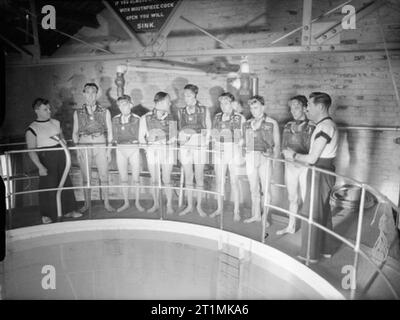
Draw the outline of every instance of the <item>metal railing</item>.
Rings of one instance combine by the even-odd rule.
[[[334,237],[349,247],[354,251],[354,256],[353,265],[355,272],[355,286],[351,291],[351,299],[356,299],[357,283],[357,269],[359,261],[359,255],[366,259],[373,267],[376,273],[380,275],[388,287],[395,299],[399,299],[399,296],[386,276],[382,271],[365,252],[360,249],[362,230],[362,225],[364,214],[365,195],[367,191],[377,197],[380,201],[388,203],[397,214],[397,223],[399,218],[400,209],[396,206],[384,195],[370,186],[357,180],[340,175],[330,171],[307,165],[296,162],[297,166],[301,166],[311,171],[310,210],[307,218],[301,215],[271,204],[269,197],[264,197],[264,206],[267,210],[272,209],[282,213],[288,214],[308,223],[307,252],[305,264],[310,266],[311,236],[311,225]],[[329,175],[346,180],[350,181],[361,189],[361,195],[358,216],[356,239],[354,243],[313,220],[313,206],[315,195],[315,178],[316,172]],[[6,196],[9,210],[9,225],[11,225],[13,202],[13,197],[19,195],[52,191],[83,189],[100,188],[130,188],[134,187],[148,189],[157,188],[160,190],[169,188],[179,191],[179,204],[181,204],[183,191],[191,191],[214,195],[222,198],[222,205],[224,204],[225,184],[225,176],[221,174],[220,190],[215,191],[184,187],[183,184],[183,169],[181,168],[180,187],[162,185],[161,172],[161,162],[158,158],[157,165],[158,185],[100,185],[92,186],[90,177],[91,173],[89,166],[89,150],[103,148],[132,148],[132,146],[106,146],[102,145],[90,146],[85,146],[80,146],[70,147],[69,150],[85,150],[86,157],[85,158],[86,172],[88,172],[87,184],[84,186],[62,187],[14,192],[11,183],[13,179],[11,167],[11,155],[16,154],[21,154],[36,151],[46,151],[67,150],[64,148],[45,148],[25,150],[17,150],[5,152],[6,162],[6,177],[5,177],[7,192]],[[222,152],[189,146],[183,146],[179,147],[172,146],[168,146],[169,150],[176,152],[183,148],[202,150],[208,154],[219,154]],[[275,158],[266,156],[267,164],[267,173],[270,171],[270,165],[275,162],[282,163],[294,163],[293,161]],[[265,211],[262,218],[262,227],[261,242],[265,244],[266,222],[266,216]],[[160,220],[164,219],[162,197],[159,195]],[[224,230],[224,210],[222,210],[220,216],[220,229]],[[266,188],[271,188],[271,176],[267,174],[266,178]],[[145,144],[138,144],[133,147],[147,150],[149,146]],[[61,217],[61,209],[58,209],[58,217]],[[269,189],[265,189],[265,194],[268,194]],[[150,147],[154,150],[154,144]],[[160,146],[160,148],[165,148],[165,146]]]

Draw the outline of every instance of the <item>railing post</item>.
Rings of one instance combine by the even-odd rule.
[[[181,166],[180,173],[180,185],[178,201],[178,207],[180,208],[182,206],[183,202],[183,192],[184,176],[184,171],[183,166]]]
[[[5,153],[6,160],[5,161],[5,166],[7,178],[7,191],[8,211],[9,215],[8,224],[8,230],[12,229],[12,206],[11,193],[12,195],[11,188],[11,179],[10,172],[11,169],[9,165],[10,159],[10,157],[8,153]]]
[[[84,198],[85,202],[86,200],[88,201],[89,207],[89,219],[93,218],[92,217],[91,197],[91,169],[89,166],[89,153],[88,148],[89,147],[85,146],[85,163],[87,175],[87,192],[84,191]],[[85,198],[85,194],[89,195],[87,199]]]
[[[60,143],[62,147],[65,154],[66,160],[64,171],[61,179],[59,183],[58,188],[62,188],[64,185],[70,169],[71,165],[71,157],[68,149],[66,145],[62,139],[57,135],[50,137],[54,140]],[[57,214],[58,220],[60,220],[62,216],[62,206],[61,197],[62,189],[58,189],[56,195],[57,210]]]
[[[158,198],[160,210],[160,220],[163,220],[163,213],[164,213],[162,197],[163,196],[161,178],[161,166],[160,151],[161,151],[163,146],[161,145],[160,144],[158,151],[156,148],[157,152],[157,166],[158,184],[158,190],[156,190],[156,194],[158,195]]]
[[[262,219],[262,235],[261,242],[264,243],[265,243],[266,228],[267,216],[269,211],[269,207],[268,198],[267,196],[269,191],[270,177],[269,173],[272,159],[268,159],[267,162],[266,182],[264,194],[263,212]],[[264,210],[266,207],[266,212],[264,212]]]
[[[224,203],[225,185],[225,180],[224,167],[222,163],[223,162],[222,159],[223,156],[221,150],[219,150],[220,154],[219,159],[221,171],[221,179],[220,183],[221,183],[220,193],[219,197],[220,196],[222,208],[220,216],[220,229],[223,230],[223,223],[224,207]]]
[[[310,203],[308,222],[308,231],[307,246],[306,261],[306,265],[309,266],[310,262],[311,241],[311,230],[313,221],[314,203],[315,180],[315,168],[314,166],[310,169],[312,170],[311,181]]]
[[[356,241],[354,250],[355,252],[353,267],[354,273],[354,277],[350,280],[352,281],[351,286],[351,300],[354,300],[356,298],[357,280],[357,276],[358,258],[360,247],[361,240],[362,226],[364,212],[365,198],[365,189],[363,184],[361,187],[361,194],[359,210],[358,221],[357,226]]]

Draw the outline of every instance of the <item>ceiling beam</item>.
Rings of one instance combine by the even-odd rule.
[[[342,32],[343,31],[342,24],[342,20],[334,25],[328,28],[327,30],[323,31],[314,37],[315,41],[319,44],[324,44],[322,43],[336,36]],[[355,15],[357,19],[357,21],[379,9],[381,6],[385,4],[386,0],[377,0],[370,2],[362,7],[360,9],[356,10]]]
[[[252,48],[228,49],[215,49],[193,50],[181,50],[161,52],[126,53],[104,54],[98,55],[68,56],[56,58],[43,58],[37,63],[27,63],[19,60],[15,61],[8,60],[6,65],[7,67],[52,65],[59,64],[69,64],[79,62],[104,61],[125,60],[142,60],[158,58],[168,58],[206,57],[223,56],[233,56],[273,54],[306,54],[356,52],[375,52],[386,51],[381,43],[366,43],[363,44],[329,45],[313,46],[296,46],[274,47]],[[400,43],[387,43],[387,49],[391,51],[396,51],[400,50]]]
[[[30,51],[14,43],[7,38],[1,34],[0,35],[0,39],[2,40],[10,46],[19,52],[23,55],[28,55],[32,57],[34,56]]]
[[[178,0],[177,4],[175,6],[165,22],[161,28],[156,35],[151,38],[149,43],[147,47],[153,47],[153,50],[157,51],[161,48],[164,42],[173,28],[176,22],[178,21],[182,14],[186,3],[185,0]]]
[[[303,0],[303,6],[302,27],[302,31],[301,44],[307,46],[311,45],[311,33],[312,13],[312,0]]]
[[[129,36],[131,39],[138,42],[141,48],[144,48],[145,46],[144,42],[143,41],[137,33],[136,33],[130,28],[127,25],[114,9],[111,6],[106,0],[102,0],[102,2],[106,8],[110,11],[113,16],[124,30]]]
[[[330,10],[311,20],[311,23],[313,23],[325,17],[330,15],[330,14],[346,5],[353,1],[354,0],[347,0],[346,2]],[[298,27],[282,36],[277,39],[276,39],[269,44],[270,45],[276,44],[278,42],[303,29],[303,25],[299,27]]]
[[[230,45],[224,41],[217,38],[203,28],[194,23],[188,19],[182,16],[180,18],[186,22],[192,25],[197,29],[209,37],[221,44],[225,49],[232,48],[234,47]]]
[[[37,19],[37,13],[35,0],[30,0],[30,9],[33,13],[33,15],[31,15],[32,23],[32,27],[34,43],[34,49],[35,47],[34,54],[34,59],[39,60],[41,56],[41,51],[39,37]]]

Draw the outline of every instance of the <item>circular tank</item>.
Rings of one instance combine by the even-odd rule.
[[[7,238],[7,253],[1,272],[3,299],[343,299],[342,295],[325,280],[304,265],[287,255],[273,248],[248,238],[214,228],[178,222],[134,219],[111,219],[68,222],[24,228],[8,231]]]

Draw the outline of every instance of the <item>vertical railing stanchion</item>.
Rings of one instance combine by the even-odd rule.
[[[184,175],[184,170],[182,165],[181,164],[180,173],[180,185],[178,201],[178,206],[179,208],[182,207],[183,203],[183,191]]]
[[[92,213],[91,194],[91,169],[89,165],[89,153],[88,148],[89,147],[85,146],[85,162],[87,177],[87,185],[85,194],[88,195],[88,198],[86,199],[84,194],[84,198],[85,202],[87,199],[89,207],[89,209],[88,207],[89,213],[89,219],[92,219]]]
[[[271,162],[272,160],[268,158],[267,161],[267,167],[265,180],[264,200],[262,206],[262,220],[261,218],[262,224],[262,235],[261,242],[265,244],[266,232],[266,225],[269,208],[268,198],[270,181],[270,174]],[[265,212],[263,211],[266,210]]]
[[[220,173],[221,175],[221,179],[220,183],[221,183],[220,191],[220,195],[219,195],[221,202],[222,206],[221,204],[220,224],[220,229],[223,230],[223,222],[224,208],[224,204],[225,186],[225,180],[224,167],[222,163],[222,155],[220,152],[219,156],[219,159],[221,171]],[[221,153],[221,150],[219,150],[220,151]]]
[[[312,170],[311,179],[311,185],[310,200],[310,204],[308,222],[308,228],[307,243],[306,264],[308,267],[310,262],[311,241],[311,236],[312,230],[313,224],[312,226],[313,220],[314,206],[314,202],[315,182],[315,168],[314,166],[310,169]]]
[[[365,189],[363,184],[361,187],[361,194],[359,210],[358,221],[357,226],[356,241],[354,250],[355,254],[354,258],[353,269],[354,271],[351,286],[351,300],[354,300],[356,298],[357,280],[357,274],[358,260],[361,240],[362,226],[364,212],[365,198]]]
[[[162,190],[161,173],[161,165],[160,152],[164,146],[160,145],[158,150],[157,151],[157,165],[158,185],[158,190],[156,190],[156,194],[158,195],[159,206],[160,210],[160,220],[163,220],[164,216],[163,199],[162,201],[163,194]]]
[[[12,193],[11,184],[11,169],[9,165],[10,159],[10,157],[8,153],[6,151],[5,156],[5,166],[7,178],[7,193],[8,211],[9,215],[8,220],[8,230],[11,230],[12,228],[12,202],[11,197]]]

